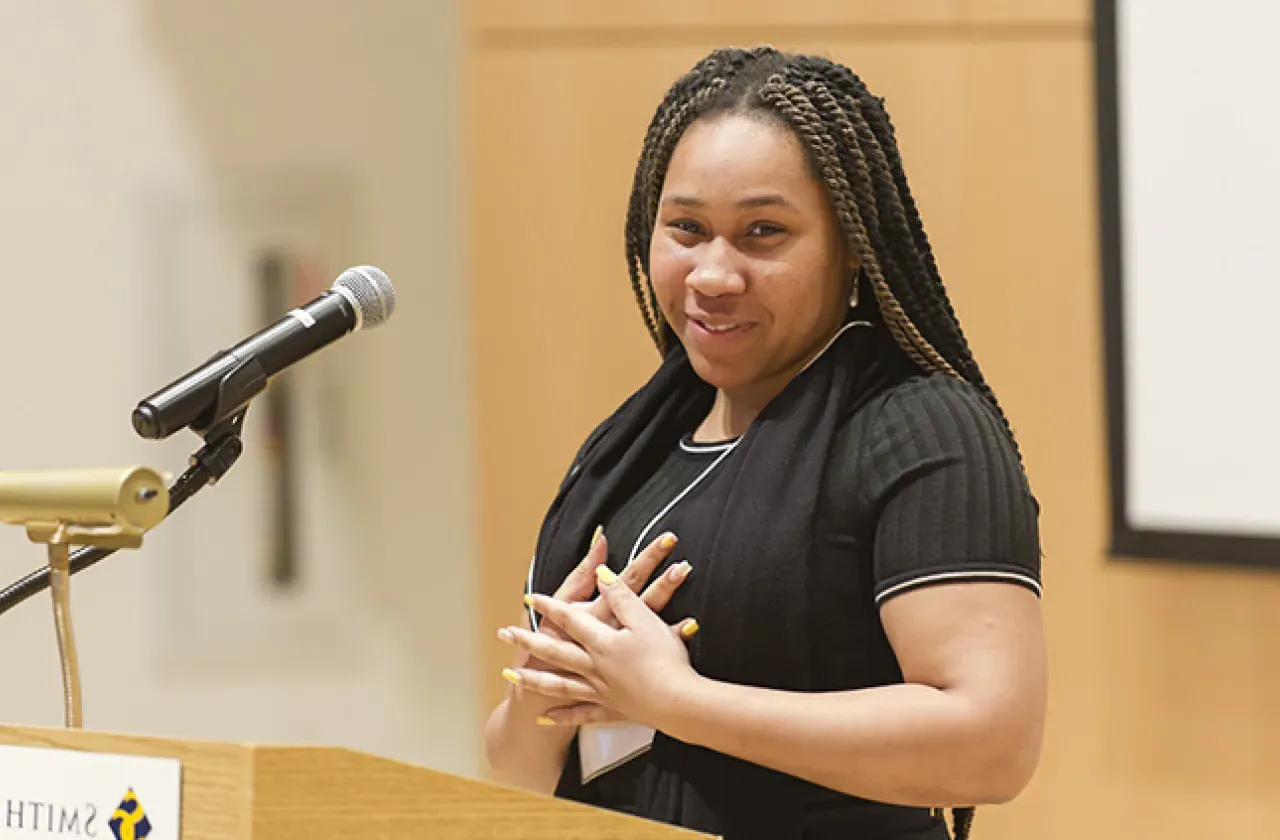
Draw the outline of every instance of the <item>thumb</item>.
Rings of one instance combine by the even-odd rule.
[[[621,583],[610,568],[602,565],[596,568],[597,581],[601,596],[621,626],[629,629],[649,617],[655,617],[653,613],[630,587]]]
[[[687,641],[699,632],[700,627],[696,619],[689,618],[681,621],[671,626],[672,632],[683,641]]]

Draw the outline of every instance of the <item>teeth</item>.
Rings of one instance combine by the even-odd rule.
[[[703,322],[702,325],[707,331],[714,333],[722,333],[730,331],[737,328],[737,325],[715,326]]]

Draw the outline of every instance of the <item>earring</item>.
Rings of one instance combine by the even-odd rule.
[[[850,308],[856,309],[859,304],[859,298],[860,280],[861,274],[860,270],[855,270],[852,282],[852,292],[849,301]]]

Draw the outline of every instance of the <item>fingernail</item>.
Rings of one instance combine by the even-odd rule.
[[[497,633],[498,638],[503,642],[510,643],[514,641],[514,635],[510,629],[510,628],[503,627],[498,630]]]
[[[530,594],[526,594],[523,599],[524,603],[528,606],[532,608],[534,605],[533,596]]]
[[[547,716],[540,716],[535,719],[537,725],[546,727],[555,726],[557,721]]]
[[[592,537],[590,545],[593,549],[603,535],[603,525],[597,525]]]
[[[674,534],[668,533],[662,536],[659,543],[660,547],[665,550],[670,550],[677,544],[677,538]]]
[[[688,561],[683,561],[671,567],[668,571],[669,579],[673,582],[681,582],[688,576],[692,568]]]
[[[606,566],[602,565],[596,568],[596,574],[599,582],[607,587],[617,582],[617,576],[611,569]]]
[[[689,620],[681,629],[680,633],[683,638],[691,638],[698,632],[700,628],[696,620]]]
[[[504,668],[501,675],[509,682],[517,686],[521,684],[521,676],[516,672],[510,668]]]

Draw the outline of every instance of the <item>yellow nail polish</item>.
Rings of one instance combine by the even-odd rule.
[[[596,568],[596,574],[599,582],[604,585],[608,586],[617,582],[617,575],[607,566],[602,565]]]
[[[534,605],[533,596],[529,594],[526,594],[523,599],[524,603],[528,606],[532,608]]]
[[[603,535],[603,525],[597,525],[592,537],[590,545],[593,549]]]
[[[696,620],[690,620],[682,627],[680,632],[681,636],[687,639],[693,637],[698,632],[700,628]]]
[[[550,717],[544,716],[540,716],[536,718],[536,723],[540,726],[548,727],[556,725],[556,721]]]
[[[677,539],[675,535],[668,533],[663,536],[660,540],[659,546],[665,550],[670,550],[676,545]]]
[[[521,684],[521,676],[513,670],[509,668],[504,668],[501,675],[509,682],[517,686]]]

